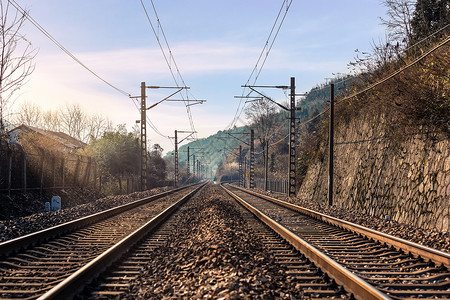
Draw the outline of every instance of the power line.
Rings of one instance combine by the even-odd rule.
[[[26,17],[28,21],[32,24],[48,38],[55,44],[70,57],[92,74],[106,84],[118,92],[126,96],[131,96],[130,93],[126,92],[110,83],[101,77],[83,63],[68,50],[60,43],[46,30],[33,18],[18,4],[13,0],[8,0],[9,3],[18,11]],[[147,117],[147,121],[154,132],[163,137],[167,138],[167,136],[163,135],[153,123]],[[133,102],[137,109],[140,111],[139,107]]]
[[[35,20],[18,4],[13,0],[8,0],[9,3],[18,11],[25,16],[28,21],[32,24],[48,38],[55,44],[70,57],[74,60],[89,72],[106,84],[118,92],[126,96],[130,96],[130,94],[108,82],[88,67],[76,57],[52,36]]]
[[[343,98],[338,101],[334,103],[337,104],[355,97],[359,96],[359,95],[368,91],[396,76],[407,69],[416,64],[423,59],[435,51],[442,47],[450,41],[450,37],[447,37],[444,41],[440,43],[418,58],[405,66],[394,72],[390,75],[379,81],[375,83],[370,85],[364,89],[349,96]]]
[[[245,85],[249,85],[252,77],[255,73],[262,58],[265,52],[264,59],[258,72],[256,76],[253,84],[255,84],[263,68],[276,39],[290,7],[293,0],[284,0],[281,6],[267,39],[255,65]],[[243,106],[242,104],[243,98],[241,98],[233,120],[228,127],[231,128],[236,124],[245,107],[245,102]],[[286,4],[286,8],[284,14],[276,32],[273,38],[271,44],[270,41],[273,33],[280,18],[282,11]],[[245,88],[242,93],[243,97],[245,93]],[[267,50],[267,48],[270,42],[270,46]]]
[[[173,61],[176,71],[180,79],[184,86],[187,86],[182,76],[178,66],[174,58],[173,53],[169,45],[161,23],[155,7],[153,0],[151,0],[152,7],[157,20],[158,26],[161,30],[166,46],[168,50],[168,56],[166,53],[161,43],[159,36],[154,27],[147,10],[143,1],[144,0],[140,0],[142,6],[146,15],[148,21],[151,27],[157,41],[166,63],[168,67],[174,81],[177,86],[180,86],[175,75],[172,67],[170,61]],[[192,131],[196,132],[190,108],[185,100],[184,102],[187,114],[189,119],[190,125]],[[185,96],[181,95],[183,101]],[[188,97],[188,91],[187,93],[187,99]],[[197,136],[197,134],[194,135]]]

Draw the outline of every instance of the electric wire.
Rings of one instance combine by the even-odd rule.
[[[246,83],[247,86],[250,82],[252,77],[255,73],[262,58],[264,53],[266,52],[263,62],[256,76],[253,84],[255,84],[263,68],[276,39],[283,23],[291,5],[293,0],[284,0],[281,6],[267,39],[255,65]],[[228,126],[228,128],[232,128],[236,123],[245,108],[245,103],[242,105],[243,98],[241,98],[238,105],[235,115],[232,121]],[[282,12],[286,4],[286,9],[277,30],[275,35],[273,38],[271,44],[270,41],[273,33],[275,29]],[[245,88],[242,93],[243,97],[245,93]],[[269,44],[270,43],[270,46],[267,51],[266,50]]]
[[[153,0],[151,0],[152,7],[158,22],[162,34],[171,58],[173,62],[176,69],[177,73],[183,84],[186,88],[187,84],[185,82],[173,55],[173,53],[169,45],[164,31],[155,7]],[[187,113],[191,127],[191,129],[194,133],[194,137],[197,137],[197,135],[193,121],[192,115],[190,110],[189,103],[185,101],[182,102],[184,102]],[[188,101],[188,94],[193,94],[188,91],[186,91],[186,96]],[[182,94],[181,95],[181,96],[184,101],[184,98]],[[175,83],[176,81],[174,77]]]
[[[115,86],[101,77],[101,76],[96,73],[82,62],[73,54],[68,50],[60,43],[47,31],[33,18],[31,17],[29,13],[22,8],[16,1],[12,0],[7,1],[18,11],[26,17],[26,19],[40,31],[56,45],[64,52],[76,62],[84,68],[93,75],[106,84],[118,92],[126,96],[130,96],[131,94]]]
[[[358,96],[374,88],[379,85],[396,76],[407,69],[416,64],[426,57],[431,54],[435,51],[442,47],[450,41],[450,37],[447,37],[445,40],[438,44],[428,51],[410,63],[401,68],[394,72],[390,75],[377,82],[372,84],[360,91],[356,92],[353,94],[343,98],[335,102],[335,104],[338,104],[342,102]]]
[[[101,77],[77,58],[77,57],[68,50],[59,42],[45,29],[27,12],[18,4],[13,0],[8,0],[9,3],[18,11],[26,17],[29,22],[33,25],[40,31],[64,52],[84,68],[100,80],[115,90],[123,95],[130,97],[130,93],[127,92],[115,86],[107,81]],[[167,136],[163,135],[151,121],[147,117],[147,121],[149,124],[151,129],[156,133],[163,137],[167,138]],[[139,107],[133,102],[138,110],[140,111]]]
[[[180,85],[174,73],[173,69],[169,60],[173,61],[177,73],[184,87],[188,87],[187,86],[183,78],[174,58],[173,53],[169,45],[161,23],[158,16],[156,9],[152,0],[151,1],[154,13],[157,19],[158,24],[164,39],[170,57],[168,58],[160,39],[151,20],[148,12],[143,1],[144,0],[139,0],[142,6],[146,15],[148,21],[151,27],[156,39],[172,77],[176,85],[179,87]],[[190,124],[191,130],[196,132],[191,112],[189,107],[184,99],[182,94],[182,98],[185,105]]]

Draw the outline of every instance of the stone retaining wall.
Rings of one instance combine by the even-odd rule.
[[[423,129],[419,132],[412,133],[404,137],[402,142],[395,142],[383,132],[384,125],[383,118],[359,118],[352,120],[348,125],[335,129],[334,204],[350,209],[354,209],[373,216],[383,218],[387,216],[396,221],[442,232],[449,232],[450,206],[450,142],[447,136],[434,133],[428,133]],[[306,177],[298,193],[298,197],[327,204],[328,174],[328,150],[325,150],[323,161],[319,161],[310,166]]]

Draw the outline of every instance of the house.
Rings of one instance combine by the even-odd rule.
[[[66,153],[70,153],[75,151],[79,149],[84,149],[87,145],[87,144],[72,137],[62,132],[57,132],[46,130],[31,126],[23,124],[9,131],[8,133],[10,137],[10,144],[20,144],[20,136],[26,134],[34,134],[45,139],[53,142],[52,144],[58,147],[61,152]]]

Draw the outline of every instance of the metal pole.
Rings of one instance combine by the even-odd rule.
[[[247,157],[244,157],[244,172],[243,187],[246,188],[247,186]]]
[[[140,153],[141,173],[141,191],[147,190],[147,150],[146,127],[146,87],[145,82],[141,82],[141,121],[140,119],[141,129]]]
[[[26,193],[27,190],[27,170],[26,157],[24,152],[23,161],[23,188]]]
[[[196,158],[194,153],[193,158],[193,178],[195,182],[196,170]]]
[[[268,155],[269,143],[267,139],[266,143],[265,156],[265,191],[269,190],[268,189]]]
[[[190,175],[190,149],[188,145],[187,150],[187,181],[189,181]]]
[[[290,111],[289,142],[289,169],[288,173],[289,179],[289,197],[296,195],[296,174],[295,169],[296,171],[295,163],[296,159],[295,140],[295,120],[296,122],[295,115],[296,106],[295,99],[295,77],[291,77],[290,94]]]
[[[242,154],[242,145],[240,145],[239,148],[239,186],[242,187],[243,187],[243,171]]]
[[[254,173],[255,156],[254,149],[254,131],[255,130],[251,129],[251,133],[250,148],[250,187],[251,189],[255,188]]]
[[[12,195],[11,194],[12,177],[12,153],[9,153],[9,158],[8,175],[8,196]]]
[[[334,144],[334,84],[332,83],[330,87],[330,114],[329,137],[329,173],[328,196],[328,202],[329,206],[333,206],[333,172]]]
[[[175,130],[175,173],[174,184],[176,188],[178,185],[178,145],[177,134],[177,130]]]

